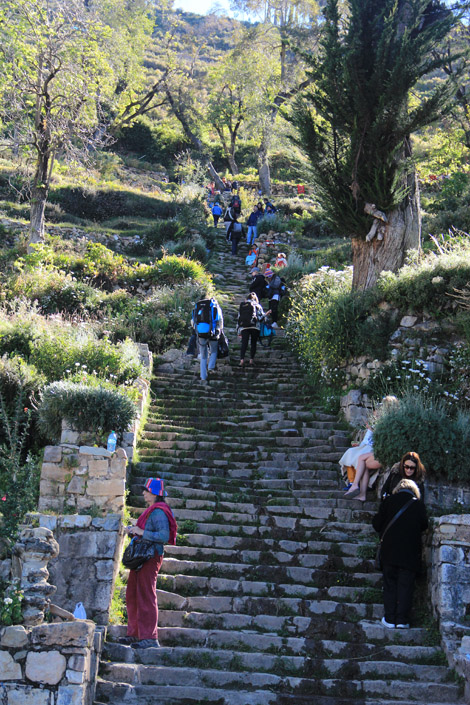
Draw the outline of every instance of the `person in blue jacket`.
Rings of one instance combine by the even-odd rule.
[[[217,227],[218,221],[223,212],[221,207],[217,201],[212,208],[212,214],[214,222],[214,226]]]
[[[260,213],[257,206],[255,205],[247,220],[248,231],[247,234],[247,243],[250,247],[254,242],[254,241],[257,236],[257,221],[261,214]]]

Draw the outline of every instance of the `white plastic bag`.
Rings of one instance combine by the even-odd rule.
[[[82,602],[80,602],[76,604],[73,614],[76,619],[87,619],[87,617],[85,609]]]

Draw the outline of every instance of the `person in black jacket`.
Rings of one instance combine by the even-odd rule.
[[[403,456],[399,464],[393,466],[391,471],[382,488],[381,495],[382,501],[386,497],[392,494],[394,489],[402,479],[409,479],[415,482],[420,490],[421,499],[424,503],[424,480],[426,473],[425,467],[421,461],[417,452],[406,452]]]
[[[382,536],[382,548],[381,552],[383,579],[384,616],[381,623],[388,628],[409,628],[415,577],[420,568],[422,547],[420,534],[427,529],[428,523],[425,505],[420,500],[420,490],[413,480],[402,479],[395,488],[392,495],[387,497],[380,506],[379,511],[372,519],[373,528]],[[387,528],[390,522],[405,505],[409,505],[393,523]]]
[[[263,274],[261,274],[259,268],[255,267],[251,270],[252,277],[252,281],[249,288],[249,291],[256,294],[259,301],[260,300],[267,297],[267,289],[266,280]]]

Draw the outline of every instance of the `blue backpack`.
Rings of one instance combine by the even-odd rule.
[[[217,330],[217,322],[219,321],[218,306],[215,298],[200,300],[196,305],[193,312],[193,318],[195,330],[200,338],[215,338]]]
[[[276,330],[272,327],[271,323],[267,323],[266,321],[262,321],[260,325],[259,340],[261,346],[266,347],[270,346],[274,337],[276,334]]]

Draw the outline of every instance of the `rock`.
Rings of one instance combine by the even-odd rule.
[[[400,326],[405,328],[409,328],[413,327],[416,323],[418,319],[416,316],[405,316],[401,319],[400,324]]]
[[[3,647],[19,649],[27,645],[29,639],[28,634],[23,625],[13,625],[15,626],[10,626],[3,629],[0,638],[0,645]],[[2,673],[1,669],[0,673]]]
[[[22,676],[22,672],[20,664],[15,662],[15,661],[8,651],[0,651],[0,675],[1,679],[5,681],[12,680],[21,680]]]
[[[73,623],[68,622],[57,624],[44,624],[32,628],[31,633],[31,643],[44,646],[71,646],[82,647],[91,646],[95,629],[94,623],[86,620],[81,620]]]
[[[65,672],[66,666],[66,659],[59,651],[44,651],[42,652],[29,652],[26,661],[26,666],[25,671],[27,678],[34,682],[51,685],[55,685],[60,682]]]

